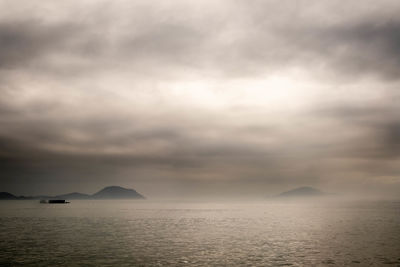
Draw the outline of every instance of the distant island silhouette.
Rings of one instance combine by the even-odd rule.
[[[119,186],[109,186],[104,188],[96,193],[92,195],[75,192],[71,193],[53,196],[16,196],[10,193],[6,192],[0,192],[0,200],[13,200],[34,199],[66,199],[70,200],[75,199],[75,200],[80,199],[145,199],[145,197],[133,189],[124,188]]]
[[[98,199],[120,199],[127,198],[144,199],[144,196],[143,196],[134,190],[132,189],[127,189],[122,187],[116,186],[110,186],[104,188],[98,192],[92,195],[91,198]]]
[[[300,187],[284,192],[283,192],[276,196],[282,198],[299,197],[314,197],[327,195],[327,194],[317,189],[311,187],[305,186],[304,187]]]
[[[0,200],[6,200],[17,199],[20,198],[16,196],[7,192],[0,192]]]

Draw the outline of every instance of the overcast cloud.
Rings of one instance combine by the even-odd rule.
[[[329,192],[356,194],[396,195],[400,192],[400,3],[396,1],[243,1],[24,1],[0,1],[0,190],[18,194],[64,193],[74,191],[91,193],[107,185],[119,185],[134,188],[148,197],[264,196],[302,185],[314,186]]]

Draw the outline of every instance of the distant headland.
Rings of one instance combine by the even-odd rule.
[[[297,198],[302,197],[300,198],[309,197],[316,197],[323,196],[327,195],[327,194],[317,189],[311,187],[305,186],[304,187],[300,187],[284,192],[283,192],[276,196],[276,197],[283,198]]]
[[[145,197],[133,189],[124,188],[119,186],[109,186],[104,188],[96,193],[91,195],[75,192],[61,195],[51,196],[16,196],[10,193],[6,192],[0,192],[0,200],[14,200],[35,199],[55,199],[53,198],[62,199],[66,199],[70,200],[75,199],[145,199]]]

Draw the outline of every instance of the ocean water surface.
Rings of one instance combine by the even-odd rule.
[[[210,202],[161,202],[126,200],[117,201],[93,200],[74,200],[69,204],[50,205],[28,200],[0,201],[0,266],[400,266],[400,202],[390,201],[308,203],[304,202],[274,202],[268,201],[240,203]]]

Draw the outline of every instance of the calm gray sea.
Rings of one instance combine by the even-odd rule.
[[[327,203],[261,202],[231,203],[191,202],[187,203],[169,202],[160,203],[148,201],[86,201],[82,200],[63,205],[40,204],[36,201],[0,201],[0,266],[168,266],[369,266],[400,266],[400,202],[353,202]]]

